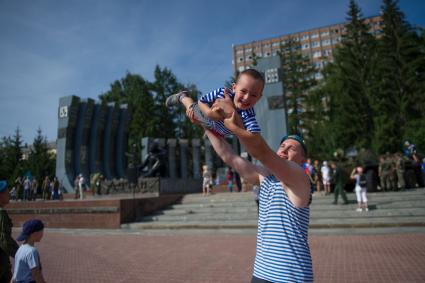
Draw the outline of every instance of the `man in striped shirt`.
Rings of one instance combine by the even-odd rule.
[[[251,133],[260,133],[260,128],[256,119],[254,110],[254,106],[261,97],[265,82],[261,73],[254,69],[247,69],[239,74],[236,81],[232,86],[232,92],[224,88],[220,88],[209,93],[201,96],[198,102],[194,102],[187,92],[183,91],[168,97],[165,103],[167,107],[171,107],[181,104],[186,108],[186,115],[194,122],[200,123],[203,127],[209,129],[222,136],[228,136],[232,134],[223,124],[223,120],[231,109],[224,105],[227,108],[213,107],[214,102],[218,99],[224,99],[226,92],[242,119],[244,128]]]
[[[226,127],[234,133],[252,156],[261,162],[264,166],[257,166],[235,154],[230,146],[226,141],[207,130],[206,132],[217,154],[251,184],[260,184],[259,204],[259,217],[257,239],[257,246],[252,283],[283,282],[313,282],[313,269],[308,241],[309,207],[311,199],[311,188],[309,178],[302,168],[307,152],[303,139],[296,135],[285,136],[276,152],[271,149],[260,135],[250,135],[243,127],[239,117],[234,110],[232,117],[223,121]]]

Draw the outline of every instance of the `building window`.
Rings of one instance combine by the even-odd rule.
[[[243,57],[239,57],[238,61],[239,59],[239,63],[240,62],[244,61],[244,58]]]
[[[278,42],[276,42],[272,44],[272,47],[279,47],[280,43]]]
[[[339,43],[341,41],[341,37],[337,37],[333,39],[332,38],[332,43],[335,44]]]
[[[321,51],[315,51],[313,54],[313,58],[317,58],[321,57]]]
[[[266,44],[262,46],[264,47],[262,48],[266,49],[271,47],[271,45],[270,44]]]
[[[270,57],[271,53],[270,52],[266,52],[264,55],[264,57]]]
[[[317,38],[318,38],[319,35],[316,33],[314,34],[312,34],[311,37],[312,39]]]
[[[325,31],[321,33],[321,37],[328,36],[329,36],[329,31]]]
[[[331,43],[330,39],[324,39],[326,40],[322,40],[322,46],[327,46],[331,44]]]
[[[252,59],[252,55],[250,55],[246,57],[247,60],[251,60]]]
[[[312,48],[319,47],[320,46],[318,41],[315,41],[311,43]]]
[[[252,52],[252,48],[247,48],[249,49],[245,49],[245,53],[249,53]]]
[[[278,70],[277,68],[273,68],[271,69],[267,69],[265,72],[265,82],[268,83],[277,83],[279,81],[278,74]]]
[[[245,69],[244,66],[240,66],[238,69],[239,72],[245,71],[243,70]]]
[[[236,54],[240,54],[243,53],[243,50],[239,49],[241,50],[237,50],[236,53]]]
[[[309,35],[307,33],[306,35],[302,35],[301,40],[302,41],[304,41],[309,39]]]
[[[330,56],[332,54],[332,50],[331,49],[327,49],[323,51],[325,57],[326,56]]]
[[[323,78],[323,76],[320,72],[316,72],[318,73],[315,73],[315,79],[318,79],[319,80]]]
[[[308,49],[309,48],[309,44],[303,44],[302,46],[302,50]]]

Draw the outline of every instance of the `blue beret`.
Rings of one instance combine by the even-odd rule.
[[[0,181],[0,193],[6,191],[7,191],[7,181],[1,180]]]
[[[44,229],[44,225],[42,221],[37,219],[32,219],[27,221],[23,224],[23,225],[21,234],[18,236],[17,240],[19,241],[23,241],[27,239],[32,233],[40,231]]]
[[[301,136],[297,135],[287,135],[283,137],[280,143],[281,144],[286,140],[291,139],[297,141],[302,147],[304,151],[306,157],[307,153],[307,147],[306,147],[304,139]]]

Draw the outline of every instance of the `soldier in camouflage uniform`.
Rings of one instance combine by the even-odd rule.
[[[14,257],[16,252],[18,248],[18,245],[15,240],[11,237],[12,227],[12,222],[4,208],[9,202],[9,194],[6,181],[0,181],[0,282],[5,282],[9,283],[12,277],[11,266],[9,258]]]
[[[331,163],[331,167],[333,170],[333,180],[335,184],[334,195],[334,200],[333,204],[337,205],[338,201],[338,195],[340,194],[343,200],[343,204],[348,204],[348,200],[344,189],[347,179],[343,170],[340,164],[337,164],[334,162]]]
[[[394,166],[393,162],[388,154],[384,156],[381,156],[379,166],[379,174],[381,186],[383,190],[383,191],[392,190],[395,188],[394,179]]]
[[[405,173],[405,162],[403,158],[401,153],[397,153],[396,155],[396,159],[395,166],[397,177],[397,186],[399,190],[404,190],[405,188],[404,171]]]

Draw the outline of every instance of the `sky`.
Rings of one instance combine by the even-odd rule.
[[[239,44],[337,23],[345,22],[348,0],[275,0],[263,1],[217,0],[213,1],[195,0],[168,1],[164,0],[114,0],[69,0],[65,1],[49,0],[0,0],[0,137],[13,135],[16,128],[20,128],[25,143],[31,143],[39,127],[49,141],[55,141],[57,133],[57,110],[60,97],[71,95],[97,99],[100,94],[109,90],[111,83],[124,77],[127,72],[138,74],[148,80],[153,80],[153,72],[156,65],[169,68],[183,84],[194,83],[203,93],[221,86],[232,76],[232,44]],[[411,24],[425,27],[425,1],[401,0],[400,7]],[[380,13],[381,0],[357,0],[364,16],[374,16]]]

